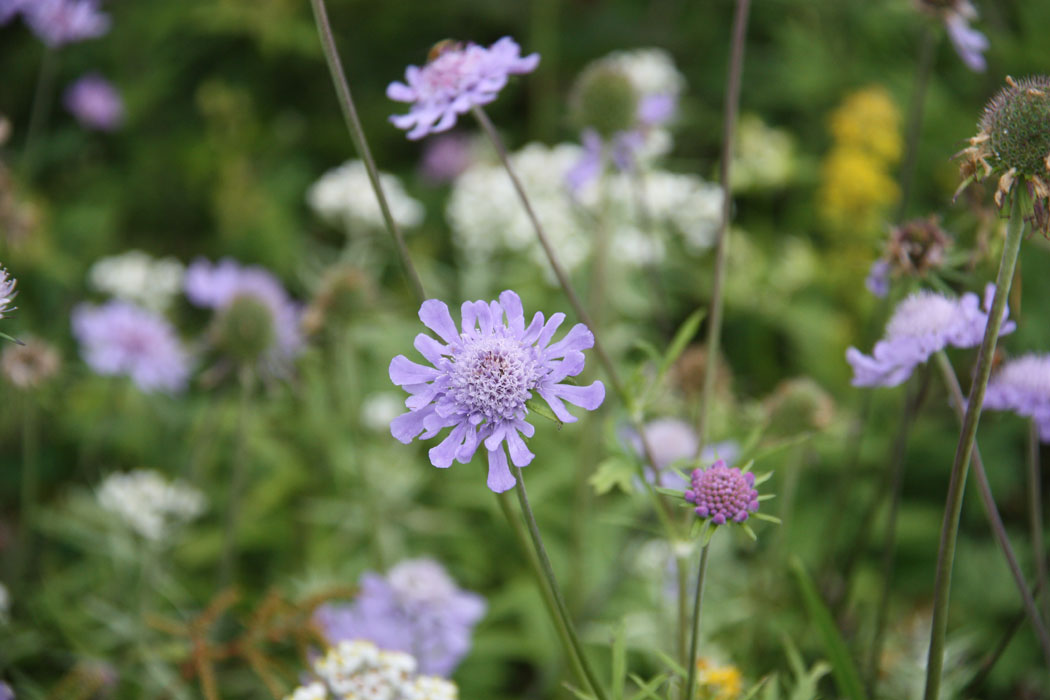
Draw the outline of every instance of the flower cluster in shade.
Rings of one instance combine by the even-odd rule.
[[[382,649],[371,642],[363,640],[352,640],[339,643],[313,661],[312,672],[304,684],[293,691],[284,700],[458,700],[458,687],[453,683],[443,678],[418,673],[416,659],[407,653]]]
[[[577,192],[598,179],[609,162],[622,172],[633,172],[638,166],[670,150],[671,139],[664,127],[674,117],[679,97],[685,82],[669,53],[656,47],[626,51],[618,51],[594,62],[584,70],[584,76],[589,72],[601,71],[622,75],[633,92],[635,108],[631,124],[605,137],[595,128],[585,125],[581,137],[583,151],[565,176],[566,182],[572,192]]]
[[[13,300],[17,293],[16,290],[17,280],[9,275],[5,268],[0,267],[0,319],[2,319],[12,311],[16,309],[12,304]]]
[[[685,500],[695,505],[694,511],[701,519],[709,519],[714,525],[722,525],[728,522],[743,522],[759,509],[759,495],[755,486],[755,476],[752,472],[728,467],[725,461],[720,459],[708,468],[698,468],[692,471],[689,487],[684,493]]]
[[[884,337],[876,343],[870,356],[851,346],[845,356],[854,371],[853,386],[870,387],[894,387],[906,381],[916,366],[927,361],[931,355],[950,346],[965,348],[975,347],[981,343],[988,320],[988,312],[994,292],[994,285],[989,284],[986,289],[983,308],[976,294],[967,292],[960,298],[952,298],[939,293],[925,290],[910,295],[897,306],[887,325]],[[1009,311],[1006,307],[1000,334],[1005,335],[1015,330],[1015,324],[1007,318]]]
[[[406,445],[421,434],[421,439],[432,439],[447,427],[453,430],[428,453],[433,466],[447,468],[455,461],[467,464],[483,444],[488,457],[488,487],[497,493],[509,490],[516,482],[508,464],[506,448],[515,467],[526,467],[534,457],[521,436],[531,437],[536,429],[528,422],[526,402],[535,394],[545,401],[558,419],[566,423],[578,420],[566,409],[565,402],[593,411],[604,401],[605,387],[599,380],[585,387],[564,383],[584,370],[584,350],[594,346],[594,336],[584,324],[576,324],[560,341],[550,344],[566,315],[554,312],[548,320],[538,311],[527,326],[520,296],[509,290],[502,292],[498,301],[465,301],[461,307],[461,325],[457,328],[444,301],[426,300],[419,310],[419,319],[440,337],[440,341],[425,333],[418,334],[413,345],[432,366],[418,364],[399,354],[390,362],[389,378],[411,394],[404,404],[410,409],[390,423],[392,435]]]
[[[308,206],[322,219],[343,228],[347,233],[354,233],[360,230],[384,230],[386,225],[364,163],[359,160],[350,160],[327,172],[311,186],[307,193]],[[423,221],[424,211],[421,203],[407,194],[399,178],[393,175],[380,172],[379,179],[392,216],[399,227],[409,228],[418,226]]]
[[[989,47],[989,41],[983,33],[973,28],[970,23],[978,18],[978,13],[970,0],[919,0],[920,6],[925,10],[931,13],[943,22],[949,38],[956,52],[969,69],[976,72],[985,72],[987,65],[984,53]]]
[[[236,299],[249,298],[258,302],[269,311],[273,330],[273,344],[260,359],[271,371],[279,372],[300,352],[303,342],[300,327],[301,310],[288,294],[278,279],[262,267],[250,265],[246,266],[226,257],[216,263],[203,259],[197,259],[186,269],[184,280],[184,290],[189,301],[199,307],[213,309],[220,313],[229,307]]]
[[[118,255],[101,258],[92,265],[88,273],[88,283],[94,290],[154,311],[163,311],[170,306],[182,289],[184,270],[183,264],[173,257],[155,259],[141,250],[130,250]]]
[[[59,47],[63,45],[99,37],[107,33],[110,27],[110,17],[101,11],[98,0],[0,0],[0,25],[4,24],[20,13],[26,23],[44,44],[50,47]]]
[[[633,450],[641,457],[645,457],[645,447],[649,449],[653,463],[645,468],[645,479],[656,486],[680,490],[686,487],[686,479],[673,467],[675,463],[696,459],[699,442],[696,432],[690,424],[678,418],[658,418],[644,425],[645,445],[640,436],[632,431],[627,437]],[[704,446],[699,458],[700,466],[709,466],[719,459],[735,461],[741,451],[739,445],[732,440]]]
[[[123,124],[125,115],[124,104],[119,93],[113,85],[96,72],[82,77],[69,86],[64,95],[64,104],[71,114],[87,129],[103,131],[114,131]]]
[[[519,45],[509,37],[503,37],[488,48],[470,43],[463,45],[453,42],[443,42],[432,51],[430,60],[422,67],[410,66],[406,69],[405,82],[393,81],[387,88],[386,94],[391,100],[412,104],[408,114],[391,116],[391,122],[400,129],[407,130],[409,139],[416,140],[432,133],[445,131],[453,127],[458,116],[477,106],[484,105],[494,101],[512,74],[524,74],[533,71],[539,63],[539,54],[521,57]]]
[[[565,184],[565,176],[583,153],[578,145],[560,144],[552,147],[532,142],[510,156],[510,160],[563,265],[570,271],[579,268],[592,253],[594,216],[601,214],[609,224],[610,248],[615,251],[614,264],[632,266],[659,263],[666,255],[664,240],[651,234],[656,227],[676,234],[689,251],[702,251],[713,244],[722,206],[722,189],[696,176],[653,169],[645,173],[642,192],[632,176],[619,173],[608,176],[603,184],[594,182],[573,195]],[[555,283],[545,254],[505,170],[497,164],[482,161],[472,164],[454,183],[445,214],[453,233],[453,241],[472,267],[490,267],[494,257],[509,252],[517,258],[525,255]]]
[[[151,470],[135,470],[127,473],[115,473],[107,476],[98,489],[97,498],[101,507],[115,516],[138,535],[153,542],[162,542],[170,538],[174,530],[199,516],[204,511],[205,503],[203,494],[191,486],[175,481],[170,481],[158,472]]]
[[[1010,411],[1034,421],[1042,442],[1050,442],[1050,354],[1027,354],[1005,362],[992,377],[988,384],[983,405],[985,409]]]
[[[422,673],[449,677],[470,649],[473,629],[485,613],[486,603],[480,595],[460,589],[441,564],[431,559],[414,559],[400,562],[384,576],[370,572],[362,575],[358,594],[351,604],[342,605],[330,603],[321,606],[315,614],[314,620],[330,644],[357,639],[370,641],[384,649],[409,653],[415,657]]]
[[[114,300],[99,306],[80,304],[74,308],[71,319],[73,333],[80,345],[81,356],[91,369],[102,376],[129,376],[141,391],[149,393],[160,391],[176,392],[185,388],[191,369],[190,357],[179,341],[174,328],[163,316],[124,301]]]

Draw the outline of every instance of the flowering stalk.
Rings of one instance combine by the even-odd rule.
[[[1046,590],[1047,578],[1046,553],[1043,536],[1043,518],[1042,507],[1039,451],[1040,441],[1039,430],[1035,421],[1031,420],[1029,426],[1028,465],[1029,516],[1034,558],[1036,563],[1037,587],[1042,590]],[[1050,619],[1050,597],[1044,597],[1044,619]]]
[[[723,137],[722,141],[720,183],[723,189],[723,200],[719,226],[717,231],[714,273],[706,340],[706,360],[705,375],[697,418],[697,433],[698,437],[697,456],[700,455],[706,441],[707,420],[714,389],[722,323],[723,295],[728,243],[728,229],[732,203],[731,170],[734,137],[739,101],[741,78],[750,0],[737,0],[723,118]]]
[[[250,400],[254,382],[254,373],[249,366],[245,365],[240,368],[239,375],[240,391],[238,407],[234,458],[231,477],[229,499],[226,512],[220,573],[220,588],[224,588],[232,583],[234,577],[236,540],[239,501],[244,485],[247,451],[247,429]]]
[[[1017,188],[1013,194],[1011,211],[1005,243],[997,276],[995,291],[983,340],[978,353],[975,377],[971,390],[953,463],[940,539],[936,571],[931,636],[928,657],[924,700],[938,700],[942,673],[952,570],[966,478],[973,451],[978,423],[991,370],[1007,298],[1011,287],[1024,228],[1023,209],[1024,188]]]
[[[324,0],[310,0],[313,10],[323,51],[330,71],[340,105],[356,150],[364,163],[384,220],[395,242],[398,255],[402,268],[417,298],[421,301],[426,298],[419,276],[411,260],[401,231],[393,217],[379,179],[379,173],[365,136],[340,59],[326,11]]]
[[[568,641],[566,651],[571,654],[575,654],[579,661],[588,683],[599,700],[608,700],[605,691],[583,652],[582,645],[572,623],[567,606],[561,593],[537,524],[528,499],[521,468],[516,466],[517,479],[516,490],[522,513],[525,519],[535,552],[555,605],[556,617],[564,627]]]
[[[690,649],[688,658],[686,692],[683,697],[687,700],[695,697],[696,687],[696,667],[699,632],[702,608],[702,601],[709,553],[710,539],[703,546],[698,570],[691,628],[691,636]]]
[[[1050,668],[1050,636],[1036,606],[1033,593],[1029,590],[1011,545],[994,500],[980,454],[975,445],[974,450],[974,465],[980,497],[985,508],[990,526],[1005,557],[1009,568],[1021,595],[1025,610],[1034,628],[1047,664]],[[961,421],[965,399],[954,371],[945,353],[941,351],[936,355],[939,366],[952,399],[952,405]],[[1041,585],[1037,584],[1037,591],[1042,589]]]

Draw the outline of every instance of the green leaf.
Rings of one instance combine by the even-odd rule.
[[[622,619],[616,629],[612,650],[612,676],[611,680],[612,696],[614,700],[623,700],[627,669],[626,650],[626,622]]]
[[[534,396],[526,402],[526,407],[529,411],[534,413],[553,422],[557,425],[558,431],[563,427],[563,423],[553,412],[548,404],[542,399]]]
[[[697,310],[686,319],[676,332],[659,366],[658,381],[660,381],[685,349],[690,341],[696,336],[705,313],[703,308]]]
[[[4,333],[0,332],[0,339],[8,340],[15,343],[19,345],[24,345],[24,343],[16,338],[10,336]]]
[[[675,674],[682,678],[686,678],[686,673],[682,666],[680,666],[676,660],[666,653],[656,649],[657,654],[660,658],[671,670]]]
[[[830,612],[819,595],[802,562],[796,555],[791,558],[791,567],[797,582],[805,605],[812,621],[816,625],[832,668],[832,673],[840,694],[851,700],[865,700],[865,695],[859,674]]]
[[[636,475],[636,470],[633,465],[620,457],[614,456],[608,458],[599,464],[592,476],[588,479],[588,483],[592,486],[597,494],[602,495],[608,493],[614,488],[618,488],[625,493],[630,493],[632,489],[632,480]]]
[[[638,676],[632,673],[630,676],[631,680],[640,686],[640,690],[631,697],[630,700],[644,700],[648,699],[655,700],[663,700],[662,697],[656,694],[656,690],[666,682],[670,675],[663,673],[658,675],[646,683]]]
[[[770,680],[775,680],[776,676],[774,675],[764,677],[757,682],[740,700],[752,700],[762,688],[764,688]]]

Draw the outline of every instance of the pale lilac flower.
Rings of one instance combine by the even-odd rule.
[[[188,299],[196,306],[220,310],[224,309],[238,297],[251,297],[262,303],[271,313],[274,331],[274,346],[266,358],[276,372],[283,364],[298,354],[303,344],[300,328],[300,308],[292,300],[280,282],[267,270],[258,266],[244,266],[229,258],[225,258],[214,264],[204,259],[195,260],[186,270],[184,278],[184,288]]]
[[[724,460],[719,460],[707,469],[696,469],[692,472],[690,489],[684,492],[684,499],[696,505],[695,512],[699,517],[710,520],[716,525],[721,525],[727,522],[742,522],[759,509],[759,493],[754,487],[755,475],[748,471],[742,471],[738,468],[728,468]]]
[[[473,44],[462,46],[453,44],[443,49],[423,67],[409,66],[406,70],[406,82],[391,82],[386,92],[389,99],[413,104],[408,114],[391,116],[391,121],[400,129],[409,130],[407,137],[413,141],[429,134],[449,130],[455,123],[458,115],[469,111],[472,107],[487,104],[495,100],[500,90],[506,85],[509,75],[529,73],[535,69],[539,61],[539,54],[520,57],[520,46],[511,37],[504,37],[488,48]]]
[[[429,558],[402,561],[384,576],[369,572],[361,577],[359,592],[353,603],[347,605],[325,604],[316,611],[315,620],[329,643],[334,645],[342,641],[361,640],[371,641],[383,649],[408,653],[416,658],[422,673],[449,676],[470,649],[473,629],[485,613],[486,603],[480,595],[460,589],[441,564]]]
[[[645,472],[646,480],[657,486],[681,490],[685,488],[686,481],[678,471],[672,468],[673,463],[692,459],[696,457],[699,440],[693,427],[685,421],[675,418],[657,418],[644,425],[645,440],[651,452],[653,465],[646,465]],[[706,445],[701,452],[699,466],[709,466],[720,458],[732,462],[739,456],[740,448],[735,441],[726,441],[718,443]],[[641,439],[634,431],[627,433],[627,438],[632,448],[640,457],[644,457],[644,447]],[[640,479],[636,485],[642,487]]]
[[[121,126],[124,120],[124,105],[120,95],[113,85],[96,73],[91,73],[80,78],[67,89],[64,96],[65,106],[86,129],[105,131],[112,131]]]
[[[987,65],[986,60],[983,54],[989,47],[989,41],[984,34],[970,26],[970,21],[977,18],[977,12],[970,2],[966,0],[960,0],[955,7],[946,11],[944,15],[944,21],[947,33],[957,53],[970,70],[977,72],[985,72]]]
[[[73,332],[81,346],[81,354],[85,362],[99,375],[127,375],[144,392],[166,391],[171,392],[182,390],[186,385],[190,371],[190,359],[181,345],[171,324],[161,316],[125,302],[112,301],[100,306],[81,304],[74,308],[72,315]]]
[[[7,683],[0,681],[0,700],[15,700],[16,697],[12,688]]]
[[[452,182],[470,166],[474,160],[471,138],[463,134],[454,133],[440,135],[428,140],[423,148],[419,169],[423,178],[433,184],[440,184]]]
[[[0,0],[0,26],[7,24],[21,11],[27,0]],[[0,698],[3,698],[2,691],[0,691]]]
[[[578,420],[565,407],[563,400],[587,410],[594,410],[604,401],[605,387],[599,380],[586,387],[561,383],[582,373],[584,366],[583,350],[594,346],[594,335],[582,324],[576,324],[560,342],[549,344],[566,315],[555,312],[545,324],[544,315],[538,311],[526,328],[521,298],[509,289],[500,294],[498,302],[467,301],[461,305],[462,327],[458,330],[445,303],[433,298],[422,303],[418,318],[441,338],[443,343],[424,333],[417,335],[414,346],[434,367],[420,365],[399,354],[390,363],[389,374],[392,381],[412,394],[404,403],[410,410],[390,423],[392,435],[406,445],[422,433],[421,439],[431,439],[448,426],[453,431],[428,453],[433,466],[447,469],[454,460],[467,464],[483,442],[488,454],[488,487],[498,493],[512,488],[516,482],[509,469],[504,442],[515,467],[527,466],[534,457],[522,438],[534,435],[534,427],[525,420],[528,410],[525,403],[536,393],[546,402],[560,421],[571,422]]]
[[[890,276],[891,266],[886,260],[878,259],[871,266],[868,275],[865,280],[865,285],[869,292],[879,298],[885,298],[889,292],[890,284]]]
[[[1033,419],[1039,429],[1041,441],[1050,442],[1050,355],[1028,354],[1005,362],[989,382],[986,391],[984,402],[984,409],[1012,411],[1023,417]]]
[[[987,314],[995,289],[994,284],[988,284],[986,291],[983,311],[976,294],[968,293],[957,299],[926,290],[913,294],[900,303],[888,323],[884,338],[875,344],[871,357],[852,347],[847,350],[846,358],[854,370],[853,385],[892,387],[904,383],[916,366],[927,361],[932,354],[950,345],[962,348],[975,347],[981,343],[988,318]],[[1005,336],[1017,327],[1008,318],[1009,309],[1005,308],[1000,334]]]
[[[16,290],[17,280],[10,276],[5,268],[0,267],[0,319],[3,319],[10,312],[18,308],[11,305],[14,298],[17,294]]]
[[[22,13],[26,22],[43,43],[51,47],[59,47],[66,44],[99,37],[107,33],[110,27],[110,17],[99,9],[97,0],[24,0],[22,4]]]

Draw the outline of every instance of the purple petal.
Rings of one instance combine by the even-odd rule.
[[[592,332],[584,324],[580,323],[575,325],[562,340],[547,348],[545,355],[548,358],[555,358],[562,357],[571,352],[584,350],[593,347],[594,343],[594,337]]]
[[[440,468],[449,468],[462,445],[464,437],[467,431],[470,427],[469,423],[463,422],[458,426],[440,443],[429,450],[429,457],[433,466]]]
[[[398,81],[394,81],[389,84],[386,90],[386,94],[389,99],[401,102],[413,102],[416,98],[417,94],[415,90]]]
[[[526,466],[531,463],[535,455],[530,451],[517,431],[513,429],[506,430],[506,440],[511,460],[515,466],[522,467]]]
[[[442,361],[444,355],[450,352],[449,348],[433,339],[432,337],[424,333],[421,333],[416,336],[414,343],[414,347],[430,362],[436,366]]]
[[[391,422],[391,435],[404,444],[409,444],[418,435],[423,431],[426,418],[432,413],[432,409],[430,410],[423,409],[406,413],[399,416]]]
[[[969,26],[967,19],[954,11],[947,16],[945,23],[948,35],[956,51],[967,67],[976,72],[985,72],[987,65],[983,53],[989,46],[988,39],[979,31]]]
[[[507,457],[501,445],[495,450],[488,451],[489,463],[489,468],[487,482],[487,486],[493,491],[497,493],[502,493],[514,487],[516,481],[511,472],[508,465]]]
[[[514,292],[510,290],[506,290],[500,294],[499,301],[506,314],[508,325],[517,337],[521,336],[525,328],[523,306],[520,297]]]
[[[535,343],[538,348],[542,349],[546,347],[557,330],[565,318],[565,314],[559,312],[554,313],[543,327]]]
[[[459,339],[459,335],[449,312],[448,306],[442,301],[435,299],[423,301],[419,311],[419,318],[426,326],[438,334],[447,344],[454,345]]]
[[[561,384],[554,385],[552,389],[554,395],[586,410],[595,410],[601,405],[605,397],[605,387],[601,381],[596,381],[588,386],[577,386]]]
[[[399,386],[424,383],[434,380],[439,374],[438,370],[413,362],[402,355],[397,355],[391,361],[389,368],[389,375],[392,382]]]

